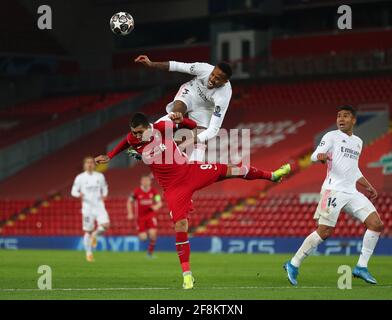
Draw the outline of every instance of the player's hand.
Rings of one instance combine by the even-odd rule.
[[[370,188],[367,188],[368,193],[369,191],[369,199],[371,200],[375,200],[378,196],[378,194],[375,188],[373,187],[369,187]]]
[[[317,158],[320,162],[325,163],[326,163],[327,160],[332,160],[330,156],[331,155],[329,155],[326,153],[319,153],[317,156]]]
[[[144,65],[148,67],[151,67],[152,66],[152,62],[151,61],[148,57],[149,56],[143,55],[139,55],[134,61],[134,62],[143,64]]]
[[[129,220],[133,220],[134,216],[133,217],[133,213],[128,213],[127,218]]]
[[[168,115],[170,119],[174,122],[178,124],[183,122],[183,114],[180,112],[172,112]]]
[[[110,160],[110,158],[106,155],[100,155],[96,157],[95,158],[94,160],[96,164],[104,164],[109,162]]]
[[[80,199],[83,200],[84,196],[84,194],[82,193],[80,193]]]

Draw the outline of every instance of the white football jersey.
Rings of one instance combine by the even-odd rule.
[[[83,194],[82,205],[82,212],[87,212],[93,208],[100,207],[104,207],[104,203],[101,197],[106,197],[108,194],[108,186],[106,182],[105,178],[103,174],[95,171],[91,174],[86,171],[78,175],[75,179],[71,191],[71,195],[75,197],[80,197],[81,192]]]
[[[350,136],[339,130],[335,130],[327,133],[323,136],[319,145],[311,156],[311,160],[314,162],[318,161],[316,156],[320,153],[327,153],[332,160],[327,160],[327,175],[322,187],[324,189],[353,193],[357,192],[356,182],[363,176],[358,165],[359,158],[362,150],[363,142],[358,136],[352,135]]]
[[[205,141],[216,135],[223,122],[227,110],[229,105],[232,94],[232,90],[230,82],[228,81],[222,86],[218,88],[208,89],[207,85],[209,77],[214,68],[214,66],[207,63],[185,63],[173,61],[169,61],[169,71],[187,73],[195,76],[192,80],[184,84],[180,89],[179,94],[183,94],[186,99],[189,95],[191,97],[190,106],[188,106],[189,117],[194,120],[200,125],[209,129],[199,134],[200,141]],[[172,102],[167,107],[167,112],[170,112],[174,102]]]

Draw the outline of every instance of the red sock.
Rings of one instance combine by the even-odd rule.
[[[176,232],[176,248],[180,262],[182,269],[183,272],[189,272],[190,270],[190,262],[189,264],[190,256],[190,246],[187,232]]]
[[[272,172],[270,171],[266,171],[260,170],[254,167],[250,166],[249,169],[248,173],[244,176],[244,179],[249,180],[263,179],[270,180],[272,179]]]
[[[151,255],[153,254],[155,248],[156,240],[150,240],[148,248],[148,254]]]

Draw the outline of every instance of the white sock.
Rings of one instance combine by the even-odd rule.
[[[194,148],[190,157],[189,160],[193,162],[204,162],[205,151],[206,149],[206,145],[202,144],[195,144]]]
[[[84,235],[84,245],[86,252],[86,254],[90,254],[92,253],[91,238],[90,234],[86,232]]]
[[[323,242],[323,240],[315,230],[314,232],[309,235],[304,241],[303,243],[294,256],[291,260],[291,264],[296,267],[299,267],[304,259],[321,243]]]
[[[357,265],[360,267],[366,267],[368,266],[368,262],[373,253],[374,250],[377,244],[380,234],[380,232],[376,232],[371,230],[366,230],[363,240],[361,252]]]

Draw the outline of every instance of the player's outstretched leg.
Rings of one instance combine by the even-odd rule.
[[[383,224],[377,212],[373,212],[366,218],[365,223],[367,229],[364,235],[361,252],[358,262],[352,273],[355,278],[359,278],[370,284],[377,284],[376,280],[371,274],[368,269],[368,263],[370,259],[377,244],[380,235],[383,230]]]
[[[233,165],[228,165],[228,172],[225,178],[241,178],[247,180],[255,180],[260,179],[269,180],[275,182],[280,182],[283,178],[283,177],[287,175],[291,172],[291,168],[290,164],[284,164],[278,169],[274,171],[268,171],[262,170],[252,166],[238,165],[239,166]]]
[[[84,245],[86,253],[86,260],[89,262],[94,262],[94,257],[92,251],[92,240],[91,233],[89,232],[85,232],[84,237]]]
[[[287,277],[290,283],[295,286],[298,284],[297,278],[299,274],[299,268],[304,259],[309,256],[310,253],[321,243],[333,233],[333,227],[326,226],[322,225],[319,225],[318,229],[312,233],[306,238],[301,246],[291,260],[285,263],[283,267],[287,273]]]
[[[194,279],[190,267],[190,246],[188,236],[188,219],[183,219],[175,222],[176,240],[176,248],[180,262],[183,274],[183,289],[192,289],[194,285]]]

